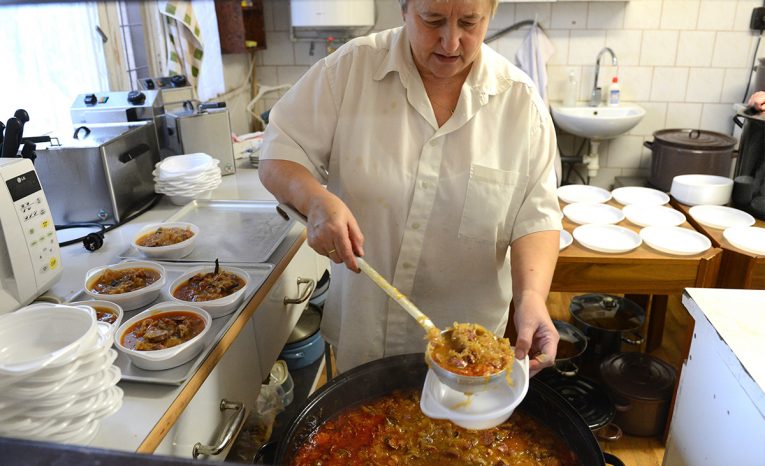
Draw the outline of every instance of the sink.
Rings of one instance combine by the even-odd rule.
[[[590,139],[599,140],[614,138],[628,131],[637,125],[645,115],[645,110],[634,104],[623,104],[616,107],[601,106],[597,107],[582,106],[568,107],[552,105],[551,110],[554,122],[559,128],[574,135]]]

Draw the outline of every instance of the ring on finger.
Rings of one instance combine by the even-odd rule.
[[[336,252],[336,249],[332,249],[328,251],[327,250],[327,255],[329,255]]]

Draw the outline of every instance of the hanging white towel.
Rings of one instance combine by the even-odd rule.
[[[204,58],[200,70],[197,93],[199,100],[206,101],[213,99],[226,91],[225,85],[218,27],[215,5],[213,0],[191,0],[198,20],[204,42]]]
[[[160,12],[165,18],[165,34],[166,38],[168,74],[173,75],[180,74],[185,75],[190,84],[196,89],[198,82],[204,54],[204,48],[200,28],[190,1],[179,1],[167,1],[159,5]]]
[[[541,28],[535,22],[527,34],[520,48],[515,55],[516,64],[525,72],[526,72],[536,85],[539,92],[544,101],[547,102],[547,76],[546,63],[554,53],[555,49],[552,43]]]

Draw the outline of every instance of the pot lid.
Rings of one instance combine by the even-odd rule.
[[[654,401],[665,401],[671,398],[675,383],[675,369],[664,361],[639,352],[616,353],[606,358],[600,365],[600,374],[605,384],[618,393],[628,398]]]
[[[546,384],[568,401],[571,405],[583,418],[591,430],[596,430],[610,423],[615,415],[615,407],[612,399],[605,387],[593,380],[579,375],[567,376],[558,373],[551,367],[540,372],[535,378]]]
[[[315,333],[319,330],[322,316],[320,310],[315,306],[309,303],[301,315],[293,330],[289,336],[286,344],[289,344],[301,341],[306,339]]]
[[[567,360],[579,356],[586,350],[587,344],[587,338],[583,332],[578,328],[570,323],[558,320],[553,320],[553,324],[558,332],[560,337],[557,348],[556,357],[556,361]]]
[[[572,316],[578,321],[601,330],[618,332],[636,330],[641,327],[645,319],[645,311],[635,302],[625,298],[604,294],[587,294],[573,297],[569,309]]]
[[[671,146],[687,149],[698,150],[710,150],[731,149],[736,145],[736,140],[730,136],[720,133],[706,130],[694,129],[663,129],[653,133],[655,141],[660,141]]]

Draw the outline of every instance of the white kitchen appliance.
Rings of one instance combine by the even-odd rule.
[[[325,38],[332,35],[336,38],[349,37],[365,33],[375,25],[375,0],[290,0],[291,34],[294,39],[308,39]]]
[[[53,221],[46,197],[31,161],[24,158],[2,158],[0,162],[0,178],[2,182],[0,189],[0,315],[16,309],[31,302],[38,296],[49,289],[61,276],[62,269],[60,251]]]
[[[209,103],[201,105],[195,109],[169,112],[165,114],[167,133],[167,140],[169,149],[179,154],[205,153],[218,160],[222,175],[234,174],[236,170],[230,124],[229,113],[223,103]]]

